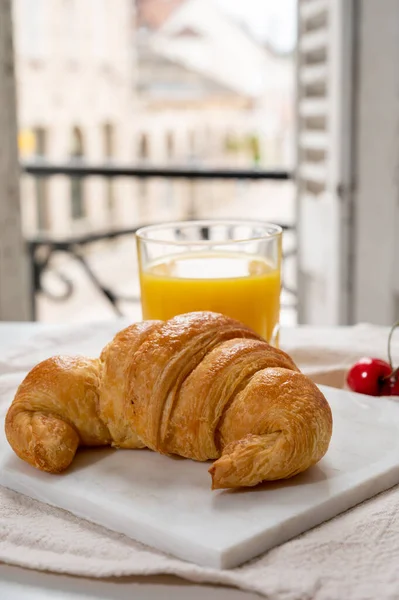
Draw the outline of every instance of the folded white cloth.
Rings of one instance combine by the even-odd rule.
[[[238,568],[226,571],[200,567],[160,553],[123,536],[82,520],[60,509],[56,509],[0,487],[0,561],[31,568],[96,577],[166,573],[173,574],[198,582],[211,582],[235,586],[260,593],[270,599],[283,600],[311,599],[320,600],[387,600],[399,598],[399,579],[397,575],[399,560],[399,490],[398,486]],[[344,385],[346,369],[361,355],[387,357],[388,328],[360,325],[352,328],[321,329],[304,327],[283,330],[282,346],[316,382],[339,387]],[[75,326],[36,336],[26,345],[13,347],[0,355],[0,418],[4,415],[16,385],[33,365],[52,354],[85,354],[85,349],[96,347],[99,351],[125,323],[121,321]],[[393,356],[399,362],[399,332],[393,343]]]

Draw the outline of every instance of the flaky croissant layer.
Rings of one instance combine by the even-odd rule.
[[[164,454],[174,454],[200,461],[215,460],[210,469],[213,489],[256,485],[262,481],[287,478],[305,470],[319,461],[327,451],[332,433],[332,415],[327,401],[314,383],[301,373],[288,355],[271,346],[244,325],[220,314],[208,312],[197,312],[178,316],[168,321],[147,321],[130,326],[118,333],[102,352],[99,360],[80,357],[53,357],[39,364],[30,371],[19,387],[6,416],[5,431],[10,445],[19,457],[35,467],[53,473],[60,473],[70,465],[79,446],[111,445],[122,448],[149,448]]]

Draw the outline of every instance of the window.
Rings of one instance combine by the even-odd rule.
[[[173,181],[169,179],[165,181],[164,188],[164,197],[163,204],[165,209],[169,210],[172,208],[174,201],[174,191],[175,185]],[[168,132],[166,136],[166,160],[171,162],[175,156],[176,149],[175,146],[175,138],[172,132]]]
[[[46,53],[46,45],[48,38],[48,32],[45,31],[45,0],[18,0],[16,3],[16,20],[18,25],[17,30],[17,48],[22,55],[27,58],[33,60],[38,60],[43,59]]]
[[[140,178],[138,181],[138,199],[140,212],[143,218],[145,218],[146,214],[148,199],[149,188],[147,180]],[[147,162],[150,156],[150,146],[149,142],[148,135],[143,133],[139,136],[137,153],[139,162]]]
[[[105,62],[109,57],[109,48],[107,32],[107,18],[109,18],[110,12],[112,9],[111,4],[106,0],[92,0],[91,17],[91,39],[93,54],[100,62]]]
[[[82,218],[85,216],[84,193],[84,185],[82,179],[78,177],[72,177],[70,185],[71,211],[71,216],[74,221]],[[74,127],[71,136],[71,141],[70,156],[72,160],[80,160],[84,155],[83,135],[78,127]]]
[[[104,156],[106,162],[112,160],[114,156],[115,141],[114,138],[114,127],[111,123],[106,123],[103,127],[103,134]],[[113,179],[107,178],[105,182],[106,188],[106,199],[107,203],[108,211],[113,214],[115,210],[115,189]]]
[[[81,44],[82,38],[80,29],[81,23],[80,19],[81,13],[78,9],[77,0],[64,0],[63,30],[65,38],[65,57],[71,61],[78,62],[81,56]]]
[[[175,152],[175,143],[174,136],[172,132],[168,132],[166,136],[166,154],[167,160],[171,160],[174,158]]]
[[[138,149],[138,157],[140,162],[149,160],[150,154],[150,150],[148,136],[149,135],[142,133],[139,138]]]
[[[190,131],[188,134],[188,145],[189,159],[191,160],[195,160],[196,158],[196,135],[194,131]]]
[[[45,231],[49,229],[49,216],[48,209],[47,186],[47,178],[37,177],[35,179],[35,189],[37,212],[37,226],[39,231]],[[46,157],[46,130],[41,127],[34,128],[35,152],[36,158],[39,159]]]
[[[106,159],[111,159],[114,154],[114,128],[112,124],[106,123],[103,128],[104,136],[104,154]]]

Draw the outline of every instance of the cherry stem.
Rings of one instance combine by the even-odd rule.
[[[394,331],[399,327],[399,321],[397,321],[392,327],[389,334],[388,343],[388,353],[389,363],[391,367],[392,371],[390,377],[394,376],[395,374],[399,372],[399,367],[396,369],[394,369],[393,364],[391,350],[391,342]]]
[[[396,376],[399,372],[399,367],[397,368],[392,370],[392,372],[388,375],[382,378],[383,381],[385,381],[389,380],[393,378],[396,378]]]

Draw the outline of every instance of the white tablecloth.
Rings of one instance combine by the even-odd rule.
[[[54,509],[0,487],[0,560],[6,563],[57,572],[98,577],[140,574],[171,573],[199,582],[210,582],[232,585],[280,600],[311,598],[316,600],[339,599],[354,600],[399,598],[399,579],[397,575],[399,548],[399,488],[395,488],[367,502],[248,563],[237,569],[222,571],[199,567],[162,554],[120,535],[81,520],[61,510]],[[301,328],[285,330],[282,335],[282,345],[306,372],[318,382],[338,386],[343,385],[346,368],[363,354],[385,357],[388,329],[361,325],[354,328],[323,329]],[[51,328],[33,337],[25,343],[12,347],[12,340],[0,339],[0,413],[4,414],[6,407],[4,400],[9,389],[16,384],[35,363],[55,353],[82,354],[94,344],[98,351],[126,323],[113,321],[108,323]],[[399,343],[395,338],[393,353],[399,360]]]

